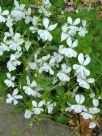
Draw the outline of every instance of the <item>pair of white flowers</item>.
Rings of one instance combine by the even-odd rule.
[[[86,66],[90,63],[91,59],[89,55],[85,55],[84,57],[83,53],[80,53],[78,56],[78,60],[79,64],[74,64],[73,67],[74,71],[75,69],[75,73],[77,77],[77,81],[79,84],[79,86],[83,87],[81,88],[89,89],[90,88],[90,84],[94,83],[95,80],[92,78],[88,78],[87,80],[87,76],[91,75],[90,74],[90,71],[84,67]]]
[[[23,86],[23,89],[28,96],[33,95],[31,96],[37,97],[41,97],[41,95],[39,91],[43,90],[43,88],[39,87],[36,82],[37,81],[32,80],[34,81],[31,82],[28,76],[26,78],[27,82],[27,86]]]
[[[38,104],[34,99],[32,102],[32,109],[30,110],[27,109],[25,112],[24,117],[28,119],[31,118],[31,117],[33,114],[38,115],[42,113],[43,111],[44,113],[44,104],[47,108],[49,114],[50,113],[51,114],[53,110],[53,109],[56,105],[56,103],[54,102],[49,101],[45,102],[45,100],[41,100]]]

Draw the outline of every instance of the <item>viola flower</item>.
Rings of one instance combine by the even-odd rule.
[[[15,54],[11,54],[10,59],[7,63],[7,67],[9,71],[14,71],[18,65],[22,64],[21,63],[18,59],[22,54],[22,52],[16,52]]]
[[[59,54],[55,52],[54,53],[53,57],[52,55],[50,60],[49,63],[51,66],[55,66],[54,65],[58,66],[58,62],[59,64],[62,60],[63,58],[64,57]]]
[[[24,11],[25,5],[23,4],[18,5],[20,4],[16,1],[18,0],[14,0],[14,3],[15,7],[11,12],[12,17],[16,20],[14,21],[18,21],[22,19],[23,18],[25,18],[25,14]]]
[[[37,102],[33,100],[32,102],[33,110],[34,114],[38,115],[42,113],[44,110],[43,108],[42,108],[45,103],[45,101],[43,101],[43,100],[38,103]]]
[[[44,18],[43,21],[43,25],[45,28],[45,30],[38,30],[38,33],[40,37],[43,41],[48,41],[46,40],[51,41],[52,41],[53,38],[52,35],[48,32],[53,30],[57,27],[57,23],[53,25],[50,25],[49,27],[49,19],[48,18]]]
[[[80,114],[82,115],[84,119],[92,119],[93,117],[94,116],[87,111],[85,111]]]
[[[44,62],[44,64],[40,67],[39,72],[40,73],[44,72],[42,71],[49,73],[51,74],[49,75],[54,75],[54,72],[51,67],[48,63]]]
[[[6,25],[8,28],[12,28],[13,27],[14,19],[10,16],[12,15],[9,15],[6,20]]]
[[[78,77],[85,78],[85,77],[90,75],[90,71],[84,67],[86,66],[90,63],[91,59],[89,55],[85,55],[85,58],[83,54],[84,53],[80,53],[78,56],[79,66],[78,64],[74,64],[73,67],[74,70],[76,70],[76,74]]]
[[[84,37],[88,32],[86,29],[86,20],[83,20],[82,23],[82,27],[79,27],[79,29],[78,32],[79,30],[78,34],[79,36]]]
[[[70,106],[71,110],[74,110],[74,112],[79,113],[83,112],[81,111],[86,111],[86,110],[85,106],[82,105],[85,100],[85,97],[82,95],[77,94],[76,96],[75,94],[75,99],[77,103],[76,105],[72,105]]]
[[[15,76],[11,76],[11,74],[9,73],[7,73],[7,78],[8,79],[4,80],[4,83],[9,87],[13,87],[14,89],[15,85],[13,81],[15,81]]]
[[[29,77],[27,76],[26,78],[27,82],[27,86],[23,86],[23,89],[27,95],[31,95],[35,96],[34,86],[35,88],[37,85],[37,83],[35,81],[31,82],[30,81]]]
[[[77,55],[77,52],[72,49],[78,46],[78,40],[76,39],[72,44],[72,40],[70,36],[67,40],[67,44],[69,47],[67,53],[69,55],[67,55],[69,58],[78,56]]]
[[[1,6],[0,8],[0,23],[5,23],[6,22],[6,18],[3,16],[8,16],[9,15],[9,11],[7,10],[2,11]]]
[[[8,46],[8,42],[6,41],[7,42],[4,41],[0,43],[1,47],[0,45],[0,56],[2,56],[3,55],[5,51],[9,51],[10,50]]]
[[[29,9],[25,11],[25,23],[28,24],[32,21],[32,17],[30,16],[31,14],[31,8],[27,8]]]
[[[33,16],[32,21],[33,26],[31,26],[30,25],[29,30],[33,31],[31,32],[34,33],[38,31],[39,29],[38,30],[38,25],[42,25],[39,23],[39,17],[35,16]]]
[[[61,72],[60,70],[57,74],[57,76],[60,80],[66,82],[64,81],[69,81],[70,79],[71,78],[67,75],[71,72],[71,67],[68,67],[65,63],[61,65],[61,69],[62,67]]]
[[[55,102],[47,101],[47,103],[45,105],[47,106],[48,112],[49,113],[51,114],[53,110],[53,109],[56,105],[56,103]]]
[[[26,119],[30,119],[33,113],[32,111],[28,110],[26,110],[24,116]]]
[[[90,87],[90,83],[91,84],[95,82],[95,79],[91,78],[87,79],[83,79],[79,77],[78,79],[77,77],[77,82],[78,82],[80,87],[87,89],[91,88]]]
[[[93,129],[94,128],[96,127],[96,123],[97,122],[93,121],[89,124],[89,128]]]
[[[8,94],[7,96],[6,103],[10,104],[11,103],[13,102],[15,106],[16,105],[18,104],[18,100],[21,99],[23,99],[23,96],[22,95],[18,95],[18,91],[19,92],[17,88],[15,89],[14,90],[12,94]]]

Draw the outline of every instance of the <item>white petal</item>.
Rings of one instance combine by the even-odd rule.
[[[13,93],[13,97],[14,96],[18,94],[18,89],[14,89]]]
[[[67,44],[71,49],[72,47],[72,41],[71,37],[68,37],[67,40]]]
[[[73,42],[72,47],[73,48],[74,48],[78,46],[78,40],[77,39]]]
[[[33,100],[32,103],[33,106],[36,107],[37,107],[37,102]]]
[[[9,13],[9,11],[8,10],[4,10],[2,13],[2,15],[8,15]]]
[[[38,107],[42,107],[45,103],[45,101],[43,100],[39,102]]]
[[[90,56],[88,55],[85,56],[86,58],[84,62],[84,64],[85,66],[89,64],[91,60]]]
[[[78,55],[78,59],[79,63],[83,65],[84,61],[84,57],[83,53],[81,53]]]
[[[50,31],[54,30],[57,26],[57,24],[53,24],[55,25],[50,25],[48,28],[49,32]]]
[[[92,101],[94,106],[97,107],[99,104],[99,100],[97,99],[93,99],[93,101]]]
[[[43,20],[43,24],[46,29],[48,28],[49,23],[49,19],[48,18],[44,18]]]
[[[32,117],[30,116],[34,113],[30,112],[32,111],[26,110],[24,116],[24,117],[28,119]]]
[[[78,95],[80,94],[76,95],[75,96],[76,101],[78,104],[82,104],[85,100],[85,97],[82,95]]]
[[[80,22],[80,18],[78,18],[74,21],[73,25],[78,25]]]
[[[91,129],[96,127],[96,122],[92,122],[89,124],[89,128],[91,128]]]
[[[19,8],[19,4],[17,0],[14,0],[14,5],[17,7],[15,8]]]
[[[95,81],[95,79],[94,78],[91,78],[87,79],[87,82],[90,83],[94,83]]]
[[[70,17],[67,18],[68,23],[72,25],[72,18]]]
[[[62,41],[66,40],[69,35],[63,32],[62,31],[61,37],[61,41]]]

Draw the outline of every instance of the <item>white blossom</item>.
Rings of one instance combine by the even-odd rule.
[[[9,13],[9,11],[7,10],[2,11],[1,6],[0,8],[0,23],[5,23],[6,21],[5,15],[6,17]]]
[[[62,81],[69,81],[70,79],[71,78],[67,75],[71,72],[71,67],[68,67],[65,63],[61,65],[61,67],[62,69],[57,73],[57,77]]]
[[[95,79],[91,78],[87,79],[83,79],[79,77],[78,79],[77,77],[77,82],[78,82],[80,87],[87,89],[91,88],[90,87],[90,83],[91,84],[95,82]]]
[[[11,13],[12,17],[17,21],[23,19],[21,18],[25,18],[25,14],[24,11],[25,5],[23,4],[18,5],[20,4],[15,0],[14,1],[15,8],[11,11]]]
[[[49,19],[48,18],[44,18],[43,21],[43,25],[45,28],[45,30],[41,29],[43,30],[38,30],[38,33],[40,37],[43,41],[48,41],[46,40],[51,41],[52,41],[53,38],[52,35],[48,32],[54,30],[57,26],[57,24],[51,25],[49,27]]]
[[[38,103],[37,102],[33,100],[32,102],[33,110],[34,114],[38,115],[42,113],[44,110],[43,108],[42,108],[45,103],[45,101],[43,101],[43,100]]]
[[[86,66],[90,63],[91,59],[89,55],[85,55],[85,58],[83,54],[84,53],[80,53],[78,56],[79,66],[78,64],[74,64],[73,67],[74,70],[76,70],[76,73],[79,77],[84,78],[85,78],[85,77],[90,75],[90,71],[84,67]]]
[[[26,119],[30,119],[33,113],[32,111],[28,110],[26,110],[24,116]]]
[[[53,109],[56,105],[56,103],[55,102],[47,101],[47,103],[45,105],[47,106],[48,112],[48,113],[52,113]]]
[[[4,80],[4,83],[9,87],[13,87],[14,89],[15,83],[13,81],[15,80],[15,76],[11,76],[11,74],[9,73],[7,73],[7,78],[8,79]]]
[[[18,94],[19,90],[18,92],[18,89],[15,89],[12,94],[7,94],[6,104],[7,102],[8,104],[13,102],[15,106],[16,105],[18,104],[18,100],[23,98],[23,96]]]
[[[71,110],[73,110],[77,113],[81,113],[82,111],[86,111],[86,110],[85,106],[82,105],[85,100],[85,97],[82,95],[77,94],[76,96],[75,94],[75,99],[78,104],[74,105],[72,105],[70,106]]]
[[[35,96],[34,86],[35,88],[37,86],[37,83],[34,81],[30,82],[30,80],[28,76],[26,78],[27,82],[27,86],[23,86],[23,89],[27,95],[31,95]]]

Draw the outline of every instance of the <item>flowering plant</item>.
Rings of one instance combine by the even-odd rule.
[[[91,77],[91,68],[90,70],[91,57],[88,53],[84,53],[79,41],[80,37],[84,39],[87,34],[88,36],[87,24],[86,20],[82,20],[81,18],[72,19],[68,14],[66,18],[66,15],[59,9],[60,16],[64,19],[58,20],[59,17],[55,19],[53,16],[52,5],[49,0],[42,0],[42,4],[37,6],[37,10],[33,11],[30,7],[28,8],[23,4],[19,4],[17,0],[14,0],[14,7],[10,10],[4,10],[0,6],[0,25],[5,26],[0,43],[0,56],[2,60],[4,58],[6,75],[4,82],[7,87],[7,90],[9,90],[6,101],[8,103],[14,103],[14,105],[24,105],[25,112],[24,117],[29,119],[31,116],[36,115],[36,116],[49,114],[54,115],[58,113],[65,115],[73,112],[81,114],[83,118],[92,120],[89,127],[94,128],[97,122],[96,122],[95,118],[98,113],[100,113],[99,97],[94,93],[95,78]]]

